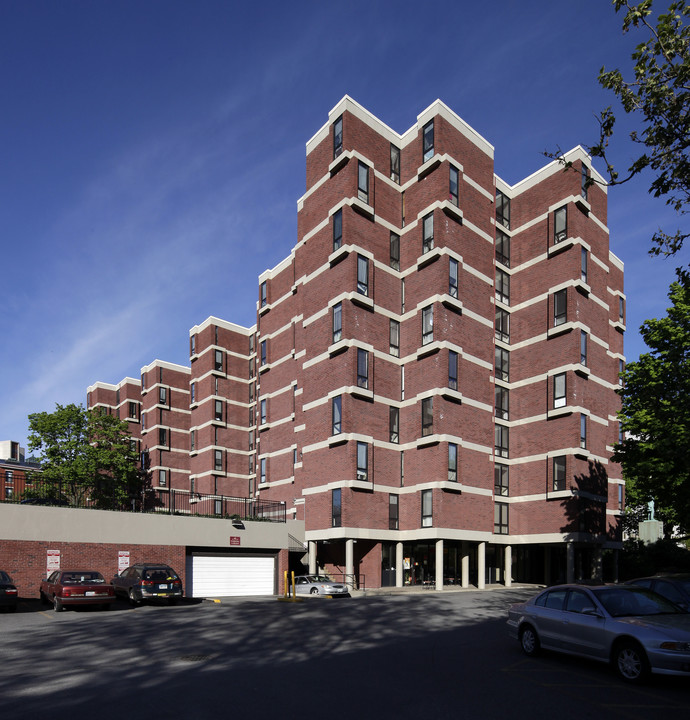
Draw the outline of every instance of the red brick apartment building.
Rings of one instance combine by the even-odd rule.
[[[609,459],[618,435],[616,390],[624,360],[625,301],[622,262],[609,251],[606,186],[581,147],[569,152],[570,172],[553,162],[511,187],[494,174],[493,147],[439,100],[426,109],[408,131],[399,135],[347,96],[330,112],[328,121],[307,143],[307,190],[298,202],[298,239],[289,256],[260,276],[256,326],[247,329],[213,317],[190,330],[190,369],[157,361],[142,370],[141,382],[127,378],[116,386],[97,383],[89,388],[88,407],[107,406],[127,417],[148,460],[153,485],[195,492],[285,501],[289,517],[304,521],[310,571],[320,568],[366,579],[366,587],[424,584],[463,585],[518,581],[544,582],[601,575],[605,549],[614,550],[607,574],[614,577],[624,485],[620,468]]]
[[[12,501],[22,496],[27,484],[27,476],[29,472],[40,470],[40,466],[36,463],[25,459],[25,450],[15,441],[0,441],[0,501]]]

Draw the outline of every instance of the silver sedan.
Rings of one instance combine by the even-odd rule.
[[[346,584],[336,582],[326,575],[305,575],[295,577],[295,585],[296,593],[300,594],[349,596],[349,589]]]
[[[643,681],[651,673],[685,676],[690,676],[690,615],[657,594],[642,588],[624,585],[581,586],[577,585],[562,585],[546,589],[526,602],[512,605],[508,614],[509,633],[513,638],[518,639],[525,654],[535,656],[541,648],[587,657],[610,664],[623,680],[633,683]]]

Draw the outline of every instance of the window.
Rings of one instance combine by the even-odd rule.
[[[214,470],[218,471],[222,470],[223,465],[222,458],[222,450],[218,449],[214,449]]]
[[[190,434],[190,451],[194,451],[195,449],[195,441],[196,431],[191,429]]]
[[[394,181],[395,183],[400,184],[400,149],[392,144],[390,146],[390,179]]]
[[[336,435],[342,433],[342,396],[339,395],[332,398],[332,435]]]
[[[405,313],[405,282],[404,278],[402,279],[401,280],[401,313]]]
[[[619,297],[619,319],[622,323],[624,320],[624,299],[621,297]]]
[[[217,421],[222,421],[223,417],[223,404],[222,400],[215,399],[214,404],[214,419]]]
[[[128,413],[128,417],[136,419],[138,416],[138,404],[135,402],[130,401],[128,404],[129,409]]]
[[[143,412],[141,416],[141,421],[142,431],[144,431],[146,427],[146,416]]]
[[[619,358],[618,363],[618,374],[619,372],[618,383],[620,387],[624,386],[624,379],[623,374],[625,371],[625,364],[623,360]]]
[[[496,257],[496,261],[507,267],[510,267],[510,238],[508,235],[497,229],[496,236],[496,248],[495,253]]]
[[[580,334],[580,363],[585,366],[587,365],[587,333],[581,329]]]
[[[567,235],[567,207],[564,206],[558,209],[554,213],[554,244],[560,243],[566,239]]]
[[[429,160],[434,154],[434,122],[432,120],[423,127],[423,163]]]
[[[159,404],[167,404],[167,388],[165,387],[159,387]]]
[[[361,255],[357,255],[357,292],[368,297],[369,293],[369,266],[368,259]]]
[[[433,305],[425,307],[422,311],[422,345],[425,345],[433,341]]]
[[[509,416],[509,390],[504,387],[496,385],[495,388],[495,416],[501,419],[508,420]]]
[[[260,284],[260,307],[265,307],[267,303],[267,284],[265,281]]]
[[[5,483],[8,485],[13,485],[13,471],[11,470],[6,470],[5,473]]]
[[[507,229],[510,229],[510,199],[503,193],[499,189],[496,192],[496,222]]]
[[[141,390],[144,391],[146,390],[146,378],[144,374],[142,374],[141,377]]]
[[[368,352],[363,349],[357,349],[357,385],[361,388],[368,389],[369,385],[368,378]]]
[[[588,193],[589,181],[588,183],[589,176],[589,172],[587,166],[583,163],[581,167],[581,194],[582,198],[586,201],[588,200]]]
[[[556,408],[564,407],[566,404],[566,373],[561,373],[554,376],[553,381],[553,407]]]
[[[580,414],[580,448],[585,449],[587,446],[587,416],[584,414]]]
[[[422,527],[431,527],[433,522],[433,504],[432,506],[433,499],[432,490],[421,490],[421,523]]]
[[[451,350],[448,356],[448,387],[453,390],[458,390],[458,353]]]
[[[400,486],[403,487],[404,485],[404,453],[402,450],[400,453]]]
[[[510,343],[510,316],[508,312],[501,308],[496,308],[495,315],[495,337],[503,342]]]
[[[399,408],[395,407],[389,407],[389,441],[392,443],[399,443]]]
[[[392,494],[392,492],[389,496],[389,530],[399,530],[399,498],[397,494]]]
[[[509,351],[503,348],[497,347],[495,349],[495,378],[507,382],[509,381]]]
[[[190,355],[193,355],[192,356],[196,354],[196,334],[192,334],[190,338]]]
[[[496,463],[494,469],[494,492],[496,496],[509,496],[509,466],[501,463]]]
[[[343,151],[343,117],[341,116],[334,122],[333,141],[333,159],[337,158]]]
[[[553,491],[561,491],[566,489],[566,456],[553,457],[553,477],[552,479]]]
[[[249,434],[249,450],[253,450],[254,448],[254,431],[250,429]]]
[[[497,268],[495,274],[495,295],[496,299],[505,304],[510,305],[510,276],[504,271]]]
[[[220,350],[215,350],[214,355],[214,370],[219,371],[223,371],[223,352]]]
[[[261,458],[260,461],[260,483],[265,483],[267,479],[266,468],[266,458]]]
[[[433,398],[429,397],[422,400],[422,437],[427,436],[433,433]]]
[[[454,443],[448,443],[448,473],[447,477],[449,482],[457,482],[458,478],[458,446]]]
[[[567,318],[567,291],[565,288],[554,293],[553,305],[554,317],[554,326],[558,326],[565,323]]]
[[[14,497],[14,492],[13,488],[9,487],[5,487],[5,498],[6,500],[10,500]]]
[[[494,534],[508,534],[509,530],[508,515],[509,507],[507,503],[500,503],[496,502],[494,506]]]
[[[400,236],[392,231],[390,234],[390,267],[396,270],[400,270]]]
[[[509,429],[508,427],[496,424],[495,427],[495,453],[497,457],[509,458]]]
[[[434,231],[433,212],[423,217],[423,246],[422,250],[423,254],[429,252],[434,246]]]
[[[159,445],[166,446],[167,446],[168,442],[168,438],[167,429],[165,428],[159,428]]]
[[[389,344],[390,354],[398,358],[400,354],[400,322],[390,318],[389,325]]]
[[[368,447],[367,443],[361,442],[357,442],[357,470],[356,474],[357,480],[366,481],[368,478]]]
[[[342,209],[340,209],[334,213],[333,218],[333,251],[337,250],[341,247],[342,243]]]
[[[260,402],[260,422],[261,424],[265,424],[267,419],[266,410],[267,410],[266,403],[267,403],[266,399],[262,399]]]
[[[458,169],[451,165],[449,172],[449,198],[452,204],[459,206],[459,173]]]
[[[369,205],[369,167],[364,163],[360,161],[358,163],[358,198]]]
[[[341,527],[342,517],[342,490],[338,488],[332,490],[332,527]]]
[[[293,451],[292,463],[293,465],[293,470],[294,472],[294,467],[298,462],[298,452],[296,448],[294,448]]]
[[[263,340],[260,344],[260,365],[263,366],[267,363],[267,341]]]
[[[449,295],[454,298],[458,298],[458,271],[459,265],[457,260],[450,258],[449,261]]]
[[[588,276],[588,254],[586,249],[583,246],[581,249],[581,280],[586,283]]]
[[[338,303],[333,306],[332,317],[332,339],[333,343],[339,342],[342,337],[342,303]]]

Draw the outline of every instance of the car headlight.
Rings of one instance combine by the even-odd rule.
[[[661,643],[660,648],[664,650],[667,650],[683,652],[690,652],[690,642],[676,642],[669,641]]]

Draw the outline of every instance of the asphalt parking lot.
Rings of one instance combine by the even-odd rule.
[[[690,710],[690,687],[685,679],[659,678],[642,688],[632,688],[619,681],[606,666],[550,654],[529,660],[507,636],[505,621],[507,605],[531,595],[533,590],[503,589],[487,591],[378,595],[335,600],[308,597],[296,604],[271,598],[234,598],[213,602],[188,600],[174,607],[150,605],[134,608],[119,600],[110,611],[87,609],[56,613],[34,601],[21,601],[19,613],[0,615],[0,709],[4,720],[44,715],[78,718],[208,718],[215,717],[442,718],[470,717],[495,718],[649,718],[687,717]]]

